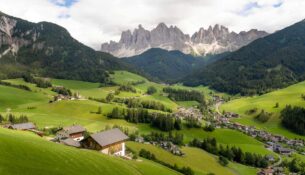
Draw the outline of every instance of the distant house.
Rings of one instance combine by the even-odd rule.
[[[14,124],[8,126],[9,129],[20,130],[31,130],[36,129],[36,127],[33,123],[29,122],[28,123],[24,123]]]
[[[60,144],[61,143],[68,146],[77,147],[75,148],[80,148],[81,146],[80,142],[72,139],[73,138],[65,138],[67,139],[60,140]]]
[[[84,139],[84,135],[86,130],[85,128],[79,125],[72,125],[74,126],[65,127],[61,130],[58,132],[57,132],[56,136],[59,140],[63,140],[67,138],[70,138],[76,141],[80,141]]]
[[[114,129],[113,129],[97,133],[92,135],[86,139],[82,141],[83,147],[90,149],[97,150],[105,154],[108,154],[121,156],[125,156],[125,142],[128,138],[129,137],[120,130],[116,128]]]
[[[292,150],[287,148],[279,148],[275,151],[277,152],[284,155],[291,155],[292,154]]]
[[[268,169],[263,169],[258,173],[256,174],[261,175],[273,175],[273,171],[274,172],[271,168],[266,168]]]

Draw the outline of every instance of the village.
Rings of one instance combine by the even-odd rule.
[[[70,126],[67,126],[60,128],[54,133],[54,137],[48,140],[56,143],[81,149],[87,149],[99,151],[99,152],[104,154],[122,157],[125,159],[133,159],[133,153],[127,151],[125,142],[129,140],[144,144],[150,144],[161,148],[177,156],[186,156],[181,150],[179,145],[174,143],[173,136],[167,136],[171,139],[147,139],[147,136],[143,135],[137,135],[133,138],[118,128],[107,129],[99,132],[90,134],[87,129],[80,125],[74,125]],[[231,112],[226,112],[223,114],[217,113],[213,113],[213,119],[208,121],[207,124],[213,125],[217,128],[227,128],[239,131],[264,143],[266,148],[274,152],[284,156],[290,156],[295,152],[299,152],[300,148],[304,147],[304,140],[293,139],[289,139],[283,136],[272,134],[266,131],[260,130],[254,127],[240,124],[236,122],[231,122],[230,119],[239,117],[239,115]],[[268,168],[263,169],[257,174],[262,175],[279,175],[283,174],[283,169],[281,166],[281,156],[275,157],[272,155],[267,155],[266,158],[270,165]],[[199,121],[203,120],[204,117],[200,110],[195,107],[185,108],[187,107],[179,107],[173,116],[177,118],[185,119],[194,118]],[[37,129],[36,125],[30,121],[25,123],[9,124],[4,125],[5,128],[32,132],[42,137],[44,136],[44,132]],[[62,95],[54,97],[54,101],[83,99],[78,95],[74,95],[74,97],[67,95]],[[301,154],[305,154],[302,151]]]
[[[218,107],[225,101],[216,95],[213,100],[215,101],[216,105],[216,112],[212,121],[216,126],[216,128],[227,128],[239,131],[256,139],[264,143],[265,143],[265,148],[269,149],[269,150],[284,156],[291,156],[294,152],[298,152],[301,154],[305,155],[304,149],[305,141],[300,139],[289,139],[285,137],[280,135],[276,135],[263,130],[260,130],[252,126],[243,125],[237,122],[231,122],[230,119],[237,118],[241,117],[237,114],[232,112],[224,112],[223,114],[218,111]],[[273,162],[273,165],[265,169],[261,169],[258,175],[284,175],[283,169],[280,165],[283,159],[279,156],[278,162],[276,162],[276,158],[271,155],[266,156],[269,162]],[[298,151],[302,149],[302,152]]]

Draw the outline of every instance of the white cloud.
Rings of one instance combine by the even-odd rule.
[[[48,21],[56,23],[68,29],[72,36],[84,43],[94,48],[98,49],[101,43],[111,40],[118,40],[122,31],[128,29],[133,29],[141,24],[146,28],[150,29],[154,27],[160,22],[164,22],[169,25],[175,25],[182,29],[185,33],[192,34],[201,27],[207,28],[209,25],[220,24],[224,25],[235,31],[247,30],[254,28],[271,32],[277,30],[301,20],[305,18],[305,1],[303,0],[204,0],[80,0],[70,7],[60,6],[56,6],[54,2],[61,4],[65,4],[65,0],[0,0],[0,11],[8,14],[35,22],[44,21]]]

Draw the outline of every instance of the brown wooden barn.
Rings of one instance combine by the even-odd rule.
[[[93,134],[91,136],[84,140],[82,142],[83,147],[86,148],[96,150],[101,152],[105,154],[116,155],[121,156],[125,156],[125,142],[128,138],[129,137],[122,132],[122,131],[117,128],[109,130]]]
[[[65,127],[63,129],[58,132],[57,131],[56,137],[60,140],[68,138],[70,138],[76,141],[80,141],[84,139],[84,135],[86,131],[86,129],[79,125],[75,125],[71,126]]]

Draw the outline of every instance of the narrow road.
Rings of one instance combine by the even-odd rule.
[[[223,114],[219,111],[220,104],[221,106],[222,104],[222,102],[217,102],[215,105],[215,109],[218,114],[221,115]]]

